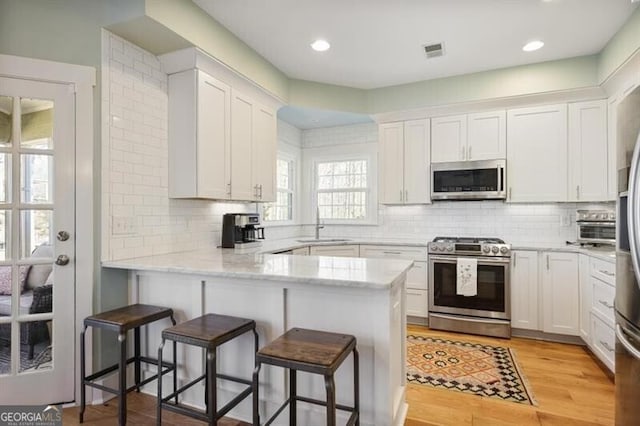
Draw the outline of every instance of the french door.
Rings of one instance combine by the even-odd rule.
[[[72,86],[11,78],[0,78],[0,404],[50,404],[74,400],[74,352],[75,237],[75,100]]]

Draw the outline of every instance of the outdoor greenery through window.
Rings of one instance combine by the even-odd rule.
[[[289,221],[293,220],[293,161],[284,159],[278,158],[277,163],[277,186],[276,201],[272,203],[268,203],[264,204],[264,209],[263,216],[265,221]]]
[[[367,216],[367,208],[368,182],[367,178],[368,166],[368,160],[351,160],[344,161],[321,162],[317,164],[317,202],[321,219],[354,220],[364,220]]]

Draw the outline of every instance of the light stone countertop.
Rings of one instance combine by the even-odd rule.
[[[512,250],[534,251],[563,252],[583,254],[610,262],[615,262],[616,256],[615,247],[611,246],[590,247],[586,246],[570,245],[531,245],[530,244],[524,245],[516,245],[518,244],[512,246]]]
[[[376,259],[317,256],[295,256],[260,253],[247,253],[241,254],[232,249],[213,249],[209,251],[202,250],[113,261],[106,261],[101,264],[105,267],[131,270],[189,274],[252,280],[289,282],[304,284],[364,288],[378,290],[390,289],[398,283],[414,263],[408,260]]]

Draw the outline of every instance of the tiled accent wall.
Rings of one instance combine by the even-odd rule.
[[[223,213],[234,211],[255,211],[255,204],[218,203],[202,200],[177,200],[168,198],[168,111],[167,76],[155,56],[115,35],[105,31],[103,39],[103,102],[102,107],[103,121],[102,180],[103,202],[103,239],[102,260],[113,260],[211,247],[220,244],[221,220]]]
[[[446,236],[481,236],[498,237],[514,244],[559,244],[576,239],[575,211],[579,208],[613,207],[613,203],[591,205],[571,203],[519,204],[508,204],[502,201],[449,201],[420,206],[379,206],[378,226],[351,226],[327,225],[321,232],[323,236],[334,237],[360,238],[364,237],[421,239],[430,240],[439,235]],[[360,124],[359,125],[302,131],[303,147],[303,157],[312,155],[312,148],[349,144],[377,143],[377,124]],[[304,235],[313,235],[313,226],[303,226]]]

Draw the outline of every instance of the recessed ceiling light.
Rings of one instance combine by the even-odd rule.
[[[322,52],[327,50],[330,48],[330,44],[326,40],[320,39],[316,39],[311,45],[312,49],[316,51]]]
[[[528,43],[523,46],[522,50],[526,52],[531,52],[539,49],[543,47],[545,43],[539,40],[535,40]]]

